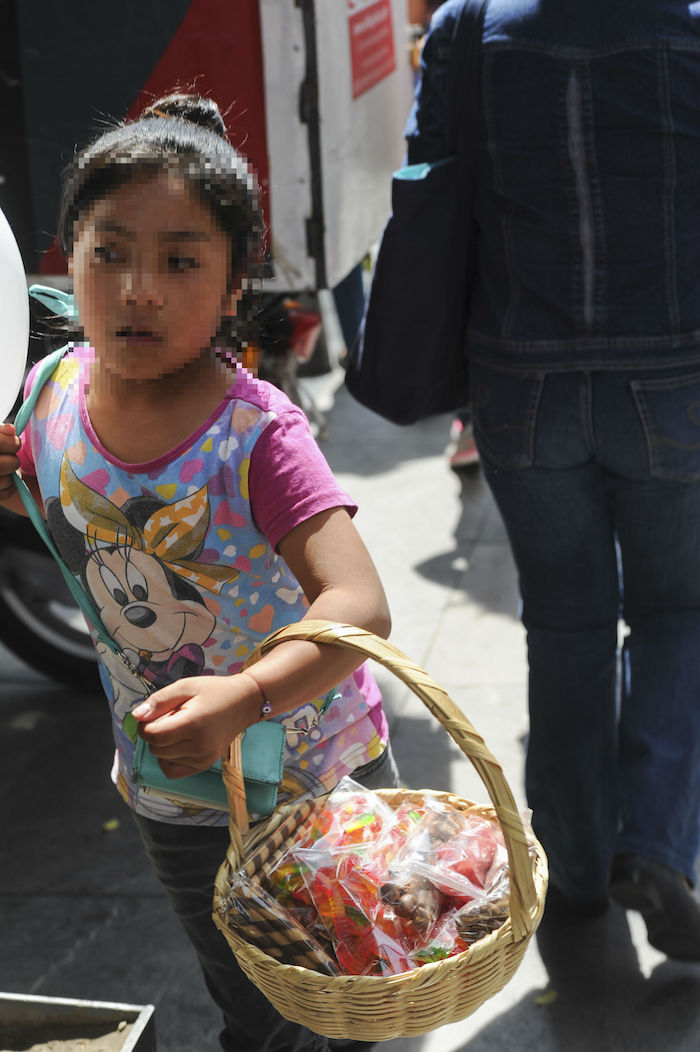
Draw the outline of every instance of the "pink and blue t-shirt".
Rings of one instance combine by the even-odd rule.
[[[276,550],[280,540],[296,526],[323,510],[344,506],[352,516],[357,507],[338,486],[309,429],[305,415],[283,393],[239,368],[224,400],[192,435],[166,454],[147,463],[130,464],[117,460],[102,446],[90,423],[85,397],[92,352],[83,346],[68,350],[42,392],[23,436],[20,460],[23,472],[37,476],[51,533],[62,556],[96,603],[103,623],[144,679],[158,687],[186,676],[235,674],[259,641],[278,628],[300,620],[308,607],[302,589]],[[279,718],[287,730],[285,768],[280,798],[328,792],[346,774],[380,756],[388,736],[378,687],[365,665],[338,686],[337,696],[316,727],[306,733],[324,699],[319,697]],[[174,823],[225,824],[226,814],[143,793],[130,777],[134,751],[133,722],[124,718],[144,696],[144,687],[104,644],[97,644],[100,674],[112,713],[115,746],[114,781],[128,805],[147,817]]]

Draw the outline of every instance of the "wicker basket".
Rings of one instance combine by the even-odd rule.
[[[501,927],[454,957],[394,976],[330,976],[301,966],[284,964],[248,941],[225,921],[225,907],[230,877],[248,861],[247,872],[259,871],[276,852],[280,841],[308,815],[308,804],[293,804],[280,808],[270,820],[260,824],[244,837],[232,820],[230,849],[217,875],[214,902],[214,920],[224,935],[244,972],[285,1018],[331,1038],[376,1041],[421,1034],[467,1017],[511,979],[542,916],[547,883],[547,862],[539,844],[532,861],[521,819],[502,769],[458,707],[432,679],[393,645],[359,628],[309,619],[269,635],[249,659],[249,665],[283,640],[304,640],[344,647],[379,662],[412,689],[470,759],[485,785],[494,808],[478,806],[447,793],[429,793],[457,807],[498,819],[503,832],[510,865],[510,917]],[[233,813],[240,812],[240,779],[233,762],[224,762],[224,773]],[[417,795],[406,789],[379,790],[381,796],[394,806]]]

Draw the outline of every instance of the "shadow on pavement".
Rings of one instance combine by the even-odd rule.
[[[449,549],[415,565],[413,569],[424,578],[470,600],[485,609],[517,620],[519,605],[517,578],[504,525],[481,471],[477,468],[459,473],[460,491],[458,498],[459,518],[452,531],[453,543]],[[445,460],[444,471],[450,471]]]
[[[151,871],[129,813],[109,779],[112,745],[108,708],[101,694],[81,696],[30,673],[0,678],[0,842],[3,846],[0,870],[0,991],[134,1004],[155,1003],[158,1046],[171,1052],[192,1052],[217,1047],[218,1016],[201,979],[197,962]]]
[[[607,915],[594,921],[567,924],[544,917],[535,939],[550,980],[545,990],[528,994],[459,1048],[459,1052],[492,1052],[496,1049],[526,1052],[541,1048],[575,1052],[698,1052],[700,1027],[700,968],[665,961],[654,968],[648,977],[641,971],[625,913],[614,906]]]

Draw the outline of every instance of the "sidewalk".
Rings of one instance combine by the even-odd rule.
[[[0,655],[0,843],[0,990],[154,1005],[160,1052],[215,1052],[218,1023],[188,947],[142,857],[136,834],[109,782],[110,732],[100,697],[79,698],[41,678],[4,653]],[[527,732],[525,639],[517,615],[517,584],[502,525],[478,470],[461,479],[448,470],[445,454],[449,421],[444,417],[407,429],[395,428],[358,406],[340,389],[328,417],[329,435],[323,448],[339,480],[361,506],[355,521],[377,564],[393,611],[392,641],[426,669],[459,704],[503,766],[519,806],[523,806],[524,738]],[[379,1046],[389,1052],[527,1052],[696,1052],[700,1047],[700,966],[675,965],[647,946],[641,920],[614,907],[605,918],[562,931],[544,922],[512,983],[468,1019],[420,1038],[398,1039]],[[397,758],[406,784],[452,790],[479,801],[487,797],[456,746],[411,692],[379,668]],[[68,752],[74,776],[60,780],[58,756]]]

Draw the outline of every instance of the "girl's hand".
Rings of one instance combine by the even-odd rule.
[[[17,454],[21,446],[20,438],[16,436],[14,425],[6,423],[0,425],[0,505],[3,509],[26,517],[27,512],[11,475],[20,469],[20,464]],[[43,504],[37,481],[33,476],[24,476],[24,480],[43,514]]]
[[[219,758],[227,753],[230,742],[260,718],[261,697],[253,681],[245,675],[229,676],[205,676],[186,678],[160,689],[134,709],[132,714],[139,722],[139,734],[157,758],[164,773],[174,779],[188,776],[206,770]]]
[[[12,478],[13,473],[17,471],[20,465],[17,453],[20,447],[20,441],[15,432],[14,426],[10,424],[0,424],[0,502],[3,502],[16,493],[16,489]]]

